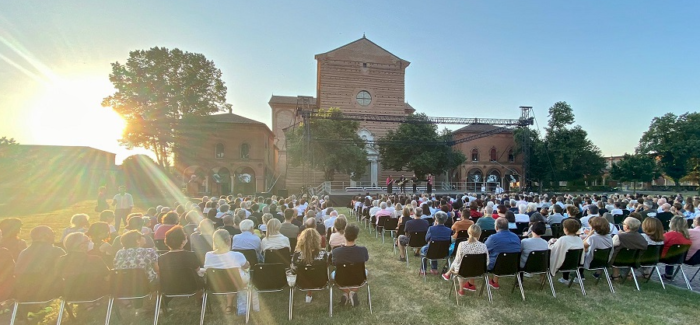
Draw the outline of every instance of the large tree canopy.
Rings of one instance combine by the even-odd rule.
[[[118,62],[112,63],[112,72],[109,77],[117,92],[103,99],[102,106],[110,107],[126,121],[126,127],[120,141],[127,148],[142,147],[154,152],[159,165],[164,167],[168,165],[178,124],[182,118],[190,116],[203,116],[227,109],[231,105],[224,103],[227,90],[221,78],[221,71],[215,67],[214,63],[201,54],[186,52],[176,49],[170,50],[163,47],[155,47],[148,50],[131,51],[125,65]]]
[[[365,142],[358,134],[359,122],[343,120],[318,118],[309,120],[309,139],[307,143],[306,126],[302,124],[287,133],[287,152],[291,166],[299,166],[303,164],[323,171],[325,180],[332,181],[335,173],[354,174],[355,179],[360,178],[364,173],[368,163]],[[328,110],[320,110],[319,115],[327,114],[336,117],[342,117],[342,112],[335,107]]]
[[[636,192],[636,182],[650,182],[658,175],[656,163],[655,163],[654,159],[646,155],[633,155],[625,154],[623,159],[612,165],[610,172],[611,178],[624,182],[632,182],[634,191]]]
[[[700,156],[700,113],[695,112],[693,113],[687,113],[677,116],[671,112],[663,116],[654,118],[651,123],[649,130],[644,133],[640,140],[637,150],[638,154],[644,154],[653,155],[657,157],[659,165],[664,174],[673,179],[676,186],[679,186],[680,179],[689,174],[695,167],[695,163]]]
[[[402,124],[395,130],[390,130],[387,135],[378,142],[380,157],[383,167],[394,170],[411,170],[420,178],[429,173],[439,174],[456,168],[466,160],[464,154],[452,148],[448,143],[452,138],[451,132],[446,129],[439,133],[436,124],[422,122],[416,123],[415,121],[426,120],[426,115],[421,113],[409,117],[409,122]]]

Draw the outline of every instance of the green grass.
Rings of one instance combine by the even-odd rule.
[[[363,229],[357,244],[367,246],[370,252],[370,260],[367,264],[372,295],[374,314],[369,314],[365,289],[360,290],[361,306],[355,308],[337,306],[340,291],[334,291],[334,315],[331,321],[328,315],[328,292],[317,293],[312,303],[305,304],[302,292],[295,293],[294,321],[287,322],[287,309],[288,293],[260,294],[261,312],[251,314],[251,323],[264,324],[375,324],[516,324],[520,323],[547,324],[686,324],[695,322],[700,316],[697,306],[700,301],[700,295],[670,286],[664,291],[658,283],[641,284],[641,291],[637,293],[631,280],[623,285],[616,283],[616,294],[611,294],[604,282],[596,286],[590,275],[585,283],[588,296],[583,297],[575,283],[571,289],[555,281],[557,298],[553,298],[547,287],[540,292],[538,280],[526,277],[524,287],[527,300],[523,303],[518,292],[511,294],[512,278],[501,279],[501,289],[494,292],[494,301],[490,304],[485,296],[479,297],[472,293],[460,298],[462,306],[456,306],[454,295],[448,296],[450,284],[435,276],[429,276],[426,283],[417,274],[419,258],[410,258],[410,269],[393,254],[390,240],[383,244]],[[32,226],[43,223],[60,230],[66,226],[71,215],[93,206],[93,202],[83,202],[71,207],[53,212],[21,217],[27,226],[25,234]],[[199,310],[193,299],[176,299],[170,304],[174,311],[170,316],[161,319],[161,324],[198,324]],[[78,309],[76,322],[65,318],[64,324],[103,324],[106,309],[104,305],[88,312]],[[213,311],[207,313],[207,324],[243,323],[244,318],[236,316],[224,316],[220,304],[214,304]],[[153,315],[151,311],[146,316],[124,318],[125,322],[121,323],[112,316],[112,324],[151,324]],[[56,323],[55,312],[43,319],[42,324]],[[8,315],[1,315],[0,324],[6,324]],[[153,311],[153,301],[146,303],[148,310]]]

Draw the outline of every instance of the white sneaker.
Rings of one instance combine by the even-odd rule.
[[[560,278],[559,277],[558,282],[565,284],[569,285],[567,284],[569,284],[569,280],[565,280],[564,278]]]
[[[523,275],[525,276],[523,277],[532,278],[533,275],[528,273],[524,273]]]
[[[311,303],[311,302],[313,298],[312,296],[307,295],[305,299],[306,304],[307,303]]]
[[[577,284],[579,283],[579,279],[578,278],[574,278],[573,282]],[[585,281],[585,278],[582,278],[583,281]]]

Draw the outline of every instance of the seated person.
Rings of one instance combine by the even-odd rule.
[[[139,214],[134,213],[129,215],[126,220],[127,226],[125,227],[126,231],[135,230],[139,232],[144,229],[149,229],[148,227],[144,227],[144,218]],[[113,240],[109,255],[114,256],[116,255],[118,251],[122,249],[121,236],[118,236]],[[155,248],[155,244],[152,238],[148,235],[144,235],[145,244],[141,247],[148,248]]]
[[[297,238],[299,234],[300,230],[299,226],[293,224],[293,221],[296,220],[296,215],[297,211],[294,209],[286,209],[284,212],[284,221],[281,226],[280,231],[281,234],[291,239]]]
[[[486,217],[482,217],[477,220],[476,224],[479,225],[482,231],[489,230],[495,230],[495,219],[491,217],[493,214],[493,206],[486,206],[484,210],[484,216]]]
[[[110,229],[110,236],[111,238],[115,238],[118,234],[116,229],[113,224],[115,219],[115,216],[113,211],[109,210],[105,210],[101,212],[99,217],[99,221],[104,222],[108,224]]]
[[[154,234],[153,238],[156,242],[160,242],[164,241],[165,237],[165,233],[178,224],[179,220],[178,214],[174,211],[170,211],[164,216],[162,220],[162,224],[157,228]],[[165,251],[167,248],[164,243],[161,247],[157,248]]]
[[[553,212],[552,214],[548,216],[547,220],[550,225],[552,224],[561,223],[565,218],[562,213],[563,213],[563,209],[560,205],[556,204],[552,206]]]
[[[638,232],[641,222],[635,218],[631,217],[626,217],[623,222],[623,229],[616,235],[612,238],[614,249],[612,260],[614,261],[618,252],[623,248],[642,250],[646,250],[648,245],[646,239]],[[617,275],[617,269],[613,269],[614,277]]]
[[[462,210],[462,218],[458,221],[454,223],[453,224],[451,228],[451,229],[453,233],[452,238],[455,239],[459,236],[458,235],[459,231],[466,231],[475,223],[467,217],[463,217],[466,216],[468,216],[469,212],[470,211],[466,208]]]
[[[566,254],[569,250],[580,249],[584,248],[583,240],[581,239],[577,233],[580,230],[581,226],[579,221],[573,218],[567,218],[562,223],[562,227],[565,235],[560,238],[550,240],[549,249],[550,247],[550,274],[554,276],[564,262]],[[559,282],[567,284],[569,283],[569,273],[564,273],[563,278],[559,278]],[[584,262],[584,254],[582,254],[580,263]]]
[[[22,223],[20,219],[16,218],[8,218],[0,220],[0,232],[2,232],[3,236],[0,240],[0,248],[4,248],[8,250],[15,261],[16,261],[21,251],[27,248],[27,244],[24,240],[19,238],[19,235],[21,231]]]
[[[519,237],[514,233],[509,230],[509,223],[507,219],[502,216],[495,220],[496,234],[489,236],[485,243],[490,256],[488,268],[489,271],[493,270],[497,258],[500,253],[519,253],[521,250],[521,245]],[[489,280],[489,286],[495,289],[499,289],[498,277],[494,275],[493,279]]]
[[[481,230],[478,225],[473,225],[468,230],[469,239],[466,241],[462,241],[457,248],[457,252],[448,272],[442,275],[443,279],[449,281],[452,274],[457,274],[461,265],[462,260],[466,254],[486,254],[486,263],[488,266],[489,260],[488,251],[485,244],[479,241]],[[473,279],[470,279],[465,282],[463,278],[459,278],[459,289],[458,294],[462,296],[465,294],[463,290],[476,291],[476,287]]]
[[[664,234],[664,247],[661,255],[661,259],[665,258],[670,247],[674,245],[692,245],[692,241],[690,239],[690,235],[687,228],[687,223],[684,217],[680,216],[675,216],[670,220],[669,227],[669,231]],[[672,279],[673,277],[675,266],[666,266],[665,278]]]
[[[241,234],[233,236],[232,243],[232,250],[255,250],[259,262],[263,260],[261,246],[261,239],[254,234],[254,223],[251,219],[248,219],[241,221],[240,226]]]
[[[108,267],[111,267],[113,259],[113,255],[110,255],[112,246],[110,243],[110,230],[109,225],[105,222],[98,222],[91,224],[88,230],[85,234],[90,238],[90,246],[87,254],[100,257]]]
[[[204,219],[200,221],[198,226],[195,230],[195,232],[190,235],[190,244],[192,251],[196,254],[201,265],[203,265],[206,253],[213,250],[213,234],[215,230],[215,224],[212,220],[208,219]]]
[[[420,208],[416,208],[412,220],[407,221],[405,227],[405,235],[400,235],[398,239],[399,255],[400,253],[399,261],[406,262],[406,246],[408,246],[410,238],[410,233],[415,232],[427,232],[429,227],[430,226],[426,220],[422,219],[422,209]],[[421,212],[417,212],[420,210]]]
[[[65,255],[64,250],[53,245],[55,237],[54,232],[49,226],[38,226],[31,230],[30,236],[32,241],[30,246],[21,252],[16,260],[14,272],[18,287],[21,283],[21,289],[17,289],[18,294],[24,293],[35,294],[39,297],[52,297],[57,294],[57,290],[55,275],[53,271],[56,269],[56,263],[59,257]],[[25,282],[20,282],[23,278],[32,279],[31,283]]]
[[[298,241],[291,262],[291,266],[292,272],[295,272],[298,267],[306,265],[311,265],[317,261],[326,261],[326,251],[321,248],[321,236],[315,229],[307,228],[302,231],[298,238]],[[308,291],[306,297],[306,303],[310,303],[313,297],[311,291]]]
[[[434,225],[428,228],[425,239],[428,244],[422,247],[420,252],[422,257],[426,255],[431,241],[451,241],[451,230],[443,224],[449,219],[448,214],[442,211],[435,212],[435,221]],[[431,273],[436,275],[438,273],[437,269],[438,265],[438,261],[431,261]],[[427,268],[424,262],[421,267],[421,275],[425,274]]]
[[[63,243],[67,255],[60,256],[57,260],[56,265],[57,276],[65,280],[79,280],[82,285],[80,290],[92,290],[91,294],[87,295],[89,297],[97,297],[108,294],[109,285],[107,281],[110,271],[108,267],[100,256],[87,254],[91,244],[90,238],[81,232],[75,232],[66,236]],[[107,223],[103,223],[106,227],[107,234],[110,231]],[[79,293],[86,294],[84,291]]]
[[[332,265],[366,263],[369,259],[369,255],[366,247],[358,246],[355,243],[359,233],[359,227],[353,224],[345,227],[344,235],[346,245],[333,249],[332,254]],[[345,305],[349,302],[353,307],[357,307],[359,304],[359,300],[357,294],[357,289],[344,289],[344,292],[340,300],[341,305]],[[335,272],[332,273],[331,278],[335,280]]]
[[[61,244],[65,238],[68,234],[76,232],[80,232],[84,233],[88,230],[89,224],[89,216],[85,214],[76,214],[71,217],[71,227],[65,228],[62,235],[61,240]]]
[[[213,251],[206,253],[204,264],[204,269],[212,268],[215,269],[231,269],[235,268],[239,270],[240,277],[243,283],[240,285],[246,286],[250,279],[249,272],[250,264],[242,253],[230,250],[232,240],[229,234],[226,230],[220,229],[213,232]],[[247,301],[245,291],[242,291],[237,294],[237,311],[238,315],[244,315],[246,311]],[[233,295],[226,295],[227,302],[225,312],[227,314],[233,314]]]
[[[157,262],[158,256],[154,248],[150,248],[144,247],[147,243],[146,237],[136,230],[130,230],[123,234],[120,239],[122,248],[115,254],[114,261],[114,269],[143,269],[146,273],[152,286],[155,287],[157,283],[158,271],[158,266]]]
[[[270,215],[270,217],[266,225],[266,233],[265,237],[261,240],[261,251],[274,250],[286,248],[290,248],[290,243],[289,238],[279,233],[279,231],[282,223],[279,220],[275,219]]]
[[[598,216],[592,216],[588,221],[591,229],[587,231],[587,236],[583,239],[585,255],[584,267],[589,268],[594,256],[595,249],[605,249],[613,247],[613,243],[610,234],[610,230],[608,222],[605,218]],[[581,270],[581,277],[584,278],[584,274]],[[596,274],[593,275],[597,277]]]
[[[549,249],[549,244],[540,236],[544,235],[547,229],[545,223],[541,221],[533,223],[530,228],[530,232],[529,234],[530,238],[526,238],[521,240],[521,253],[520,266],[522,269],[525,265],[530,253],[534,251],[540,251]]]
[[[235,219],[239,217],[238,216],[234,217],[234,216],[230,214],[227,214],[222,217],[223,226],[222,226],[217,229],[223,229],[227,231],[232,237],[241,233],[241,232],[236,226]],[[239,225],[241,220],[238,220]]]
[[[190,270],[193,275],[198,275],[200,267],[200,263],[195,253],[191,251],[183,250],[187,242],[187,236],[183,228],[179,225],[171,228],[165,233],[165,243],[169,248],[168,252],[159,256],[158,261],[159,270],[162,274],[171,270],[177,270],[177,272],[181,272],[185,270]],[[168,307],[168,303],[173,298],[163,297],[162,304],[162,312],[166,314],[170,311]],[[199,276],[196,276],[196,287],[200,289],[203,288],[203,282]]]
[[[14,278],[13,274],[15,266],[15,262],[13,257],[9,250],[3,247],[0,247],[0,301],[4,301],[10,298],[11,293],[14,285]],[[0,243],[2,240],[2,231],[0,231]],[[2,307],[2,303],[0,303],[0,308]]]
[[[642,223],[642,229],[643,233],[641,234],[646,240],[649,245],[664,245],[664,232],[663,225],[659,219],[651,217],[647,217]]]
[[[337,247],[346,245],[346,241],[344,233],[347,226],[347,219],[344,217],[338,217],[335,221],[333,228],[334,232],[331,235],[328,241],[328,243],[332,249]]]

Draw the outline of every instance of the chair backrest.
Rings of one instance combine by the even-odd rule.
[[[336,265],[335,274],[335,282],[338,286],[343,287],[357,287],[363,285],[367,279],[366,274],[365,267],[364,263],[357,263],[355,264],[340,264]]]
[[[582,253],[583,255],[583,249],[574,249],[567,251],[564,262],[563,263],[559,270],[574,270],[581,266],[581,262],[580,264]]]
[[[155,243],[156,250],[161,251],[168,251],[169,249],[169,247],[165,244],[164,239],[156,239],[158,240],[154,240],[154,245]]]
[[[456,238],[467,238],[469,237],[468,232],[468,230],[461,230],[457,232],[457,234]]]
[[[637,267],[639,264],[639,258],[641,254],[641,250],[625,248],[621,248],[617,253],[612,263],[613,266],[624,267]]]
[[[550,250],[542,250],[540,251],[532,251],[529,253],[524,266],[521,271],[529,273],[546,273],[549,267]]]
[[[683,245],[678,244],[670,246],[665,256],[661,258],[661,262],[668,264],[677,265],[683,263],[686,255],[691,245]]]
[[[516,274],[519,270],[520,258],[520,252],[513,252],[509,253],[503,252],[498,254],[492,273],[495,275],[512,275]]]
[[[310,265],[299,265],[296,270],[297,277],[295,287],[302,289],[321,289],[326,287],[328,283],[328,270],[326,261],[317,261]]]
[[[167,295],[177,295],[194,294],[201,288],[200,283],[200,279],[195,270],[182,268],[166,269],[168,268],[160,268],[160,276],[159,283],[161,292]]]
[[[625,218],[625,216],[623,215],[615,214],[614,216],[613,214],[614,224],[619,225],[621,225],[623,222]]]
[[[641,266],[656,266],[659,262],[662,250],[664,245],[649,245],[645,251],[641,253],[639,260]]]
[[[93,301],[109,294],[109,283],[103,273],[99,272],[89,272],[63,278],[62,281],[62,298],[67,301]]]
[[[405,224],[402,224],[398,226],[397,235],[397,237],[401,235],[405,235]]]
[[[377,227],[384,227],[388,219],[390,219],[390,216],[379,216],[377,222]]]
[[[485,253],[481,254],[467,254],[463,256],[459,269],[458,274],[462,277],[467,278],[478,277],[484,275],[487,271],[487,267],[486,263],[487,259],[487,255]]]
[[[562,223],[554,223],[550,225],[550,227],[553,239],[554,238],[559,238],[564,235],[563,230],[563,228]]]
[[[489,236],[490,236],[496,233],[496,230],[492,230],[488,229],[490,230],[483,230],[480,236],[480,240],[481,242],[485,242]]]
[[[294,238],[289,238],[290,246],[290,251],[293,252],[295,251],[296,246],[297,242],[297,238],[296,237]]]
[[[589,265],[589,269],[598,269],[607,267],[610,263],[610,255],[612,251],[612,248],[606,248],[604,249],[595,249],[593,252],[593,256],[590,264]]]
[[[421,247],[426,245],[427,243],[425,239],[426,233],[428,233],[424,231],[422,232],[410,232],[409,243],[408,247]]]
[[[386,220],[384,225],[384,229],[389,230],[395,230],[397,227],[399,219],[397,218],[390,218]]]
[[[453,251],[451,255],[453,257],[455,256],[459,246],[461,242],[467,241],[469,239],[467,238],[459,237],[455,239],[454,243],[454,247]]]
[[[146,297],[151,291],[148,276],[145,269],[135,268],[137,269],[123,269],[113,270],[110,279],[110,292],[113,298],[119,298]]]
[[[290,248],[284,247],[284,248],[273,250],[266,250],[264,253],[264,259],[265,263],[279,263],[285,265],[285,267],[289,267],[291,260],[291,253]]]
[[[205,287],[208,292],[216,294],[230,293],[234,293],[245,288],[244,283],[240,275],[240,268],[221,269],[207,268],[205,275]]]
[[[258,261],[257,252],[253,249],[233,249],[233,251],[234,251],[242,253],[250,264],[252,266],[258,263]]]
[[[670,219],[659,219],[661,222],[664,229],[664,231],[668,231],[670,227]]]
[[[527,230],[529,226],[529,222],[516,222],[517,234],[522,236],[523,232],[527,231]]]
[[[440,259],[445,258],[449,256],[449,248],[451,245],[451,240],[443,241],[433,241],[431,240],[429,244],[428,249],[426,253],[426,258],[431,259]]]
[[[287,282],[285,268],[288,266],[280,263],[259,263],[251,268],[251,281],[256,288],[261,291],[274,291],[283,289],[287,286]]]
[[[30,273],[26,274],[16,275],[16,280],[14,284],[14,298],[21,302],[23,301],[27,302],[36,301],[45,301],[57,298],[60,294],[59,289],[61,288],[45,273]]]
[[[434,218],[424,218],[426,219],[423,219],[427,221],[429,226],[432,226],[434,223]]]
[[[621,211],[623,211],[623,216],[627,217],[628,216],[629,216],[631,212],[628,210],[625,209]]]
[[[693,220],[695,219],[687,219],[687,225],[689,229],[692,229],[693,227]]]

